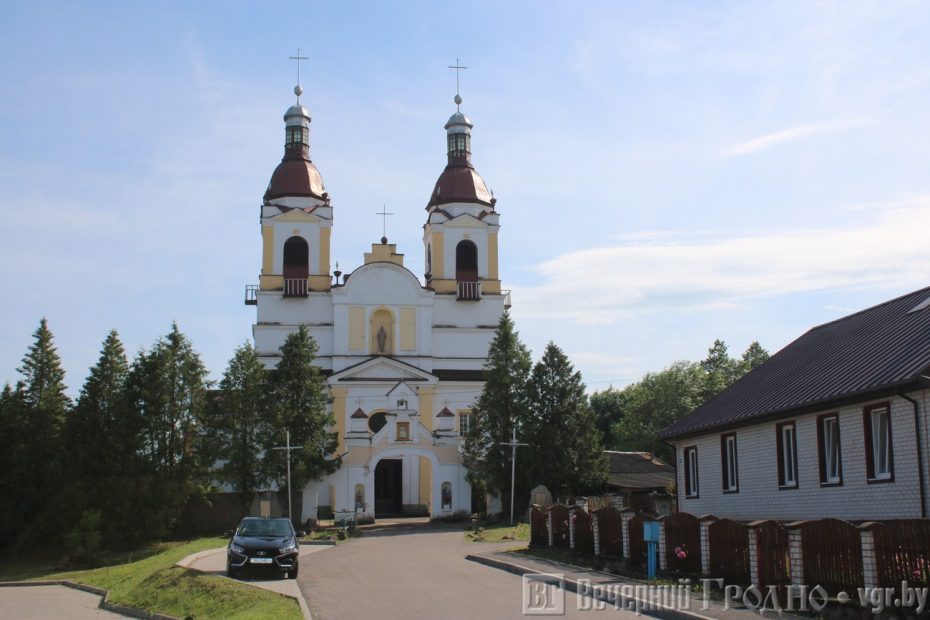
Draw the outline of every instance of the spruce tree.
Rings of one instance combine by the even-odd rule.
[[[23,377],[16,387],[14,423],[18,440],[11,450],[11,457],[15,467],[10,473],[10,483],[14,493],[14,513],[31,535],[56,536],[62,525],[62,516],[56,509],[56,502],[62,487],[60,476],[62,469],[62,431],[70,400],[65,392],[64,373],[47,320],[43,318],[33,336],[34,342],[29,348],[18,370]]]
[[[511,490],[511,448],[500,444],[511,441],[513,429],[517,428],[518,440],[523,441],[530,412],[527,397],[527,383],[532,363],[528,349],[520,340],[509,313],[505,311],[500,320],[490,347],[485,365],[485,386],[473,410],[473,421],[463,443],[463,454],[470,484],[478,492],[485,492],[502,497],[502,506],[509,506]],[[527,447],[520,447],[516,480],[515,503],[519,510],[524,505],[530,489],[530,478],[527,468],[518,464],[525,463]]]
[[[16,463],[15,459],[20,436],[18,430],[19,413],[21,405],[18,393],[14,391],[10,384],[6,383],[0,395],[0,436],[3,440],[0,450],[0,551],[7,548],[16,540],[21,524],[16,518],[17,514],[16,500],[20,491],[16,486]]]
[[[740,375],[747,373],[763,363],[769,359],[770,355],[768,351],[760,345],[758,341],[753,341],[742,355],[739,364]]]
[[[169,334],[157,341],[150,352],[140,351],[131,367],[128,380],[131,414],[140,430],[140,471],[137,476],[140,521],[144,521],[145,535],[155,538],[168,535],[183,507],[191,495],[205,488],[210,481],[211,454],[202,448],[208,439],[203,431],[207,393],[206,369],[189,341],[175,323]]]
[[[268,464],[264,456],[264,450],[273,440],[274,423],[270,418],[272,410],[269,404],[270,387],[267,380],[267,373],[254,347],[248,342],[236,349],[221,380],[214,427],[222,444],[219,455],[225,462],[221,470],[222,481],[230,484],[239,497],[239,502],[243,510],[248,510],[256,492],[266,487],[269,480]]]
[[[704,374],[701,391],[701,400],[705,402],[729,386],[739,375],[738,363],[729,355],[727,346],[724,341],[717,339],[709,349],[707,357],[700,363]]]
[[[332,413],[328,409],[329,399],[324,378],[314,363],[318,347],[305,326],[301,325],[297,331],[289,335],[280,349],[281,354],[277,367],[272,375],[272,399],[274,429],[266,453],[274,474],[281,487],[286,486],[286,451],[271,449],[276,445],[283,445],[286,431],[290,432],[290,444],[302,448],[291,453],[291,478],[292,490],[302,490],[306,484],[338,469],[340,461],[337,457],[338,438]]]
[[[529,383],[529,394],[533,417],[528,432],[530,459],[534,480],[543,484],[555,495],[570,495],[602,491],[606,482],[607,464],[600,435],[579,372],[575,371],[567,356],[551,341],[547,346],[541,360],[534,366]]]

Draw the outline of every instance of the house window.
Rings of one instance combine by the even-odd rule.
[[[471,415],[470,412],[459,412],[459,434],[462,436],[466,436],[470,428]]]
[[[889,407],[887,403],[868,407],[864,410],[864,434],[866,454],[867,475],[870,482],[885,481],[893,480],[894,469],[893,460],[891,419]]]
[[[397,426],[397,441],[410,441],[410,431],[409,422],[398,422],[396,426]]]
[[[699,496],[699,482],[698,471],[697,448],[693,446],[684,449],[685,472],[685,494],[686,498],[695,498]]]
[[[736,434],[732,434],[721,435],[722,488],[724,492],[731,493],[738,491],[738,470],[737,453]]]
[[[826,414],[818,417],[818,438],[820,477],[821,485],[837,485],[842,484],[842,466],[840,442],[840,432],[837,414]]]
[[[778,483],[780,488],[798,488],[796,434],[794,422],[786,422],[776,425],[777,460],[778,466]]]

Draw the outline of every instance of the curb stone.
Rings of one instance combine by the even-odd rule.
[[[109,602],[109,591],[104,589],[67,580],[39,580],[35,581],[24,581],[4,582],[0,583],[0,587],[24,587],[47,586],[63,586],[93,594],[101,597],[98,607],[102,609],[128,617],[144,620],[182,620],[175,617],[146,611],[135,608]]]
[[[651,602],[648,609],[644,606],[641,612],[642,615],[654,617],[663,620],[716,620],[710,617],[690,611],[681,610],[662,606],[657,609]],[[468,554],[464,559],[522,576],[529,574],[543,574],[538,570],[515,563],[500,560],[482,555]],[[564,581],[566,590],[577,594],[579,590],[579,583],[566,577]],[[593,597],[608,604],[613,604],[604,593]],[[642,599],[637,599],[645,604],[649,602]]]

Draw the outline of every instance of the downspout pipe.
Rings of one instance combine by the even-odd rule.
[[[919,422],[919,416],[918,401],[903,393],[899,392],[899,396],[911,403],[913,410],[913,415],[915,427],[915,438],[917,453],[917,460],[921,514],[921,518],[927,518],[926,496],[923,457],[923,452],[922,429]]]

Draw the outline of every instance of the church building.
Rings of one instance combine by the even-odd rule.
[[[338,215],[350,227],[354,215],[370,206],[341,207],[328,192],[310,154],[310,112],[300,102],[302,88],[296,86],[297,102],[286,111],[284,157],[271,176],[261,207],[262,264],[259,285],[246,287],[245,304],[256,306],[255,345],[267,367],[275,367],[285,338],[304,324],[319,346],[317,362],[327,379],[339,445],[342,468],[304,488],[302,506],[295,506],[294,517],[303,520],[332,512],[339,518],[354,513],[359,519],[409,514],[449,515],[472,510],[472,495],[461,453],[462,434],[470,422],[470,410],[483,388],[483,368],[498,321],[510,302],[509,292],[501,289],[498,261],[499,215],[495,200],[471,162],[471,120],[459,110],[462,98],[455,95],[456,110],[446,124],[447,163],[434,186],[425,207],[422,260],[410,261],[384,236],[362,255],[360,266],[345,274],[331,268],[330,244]]]

